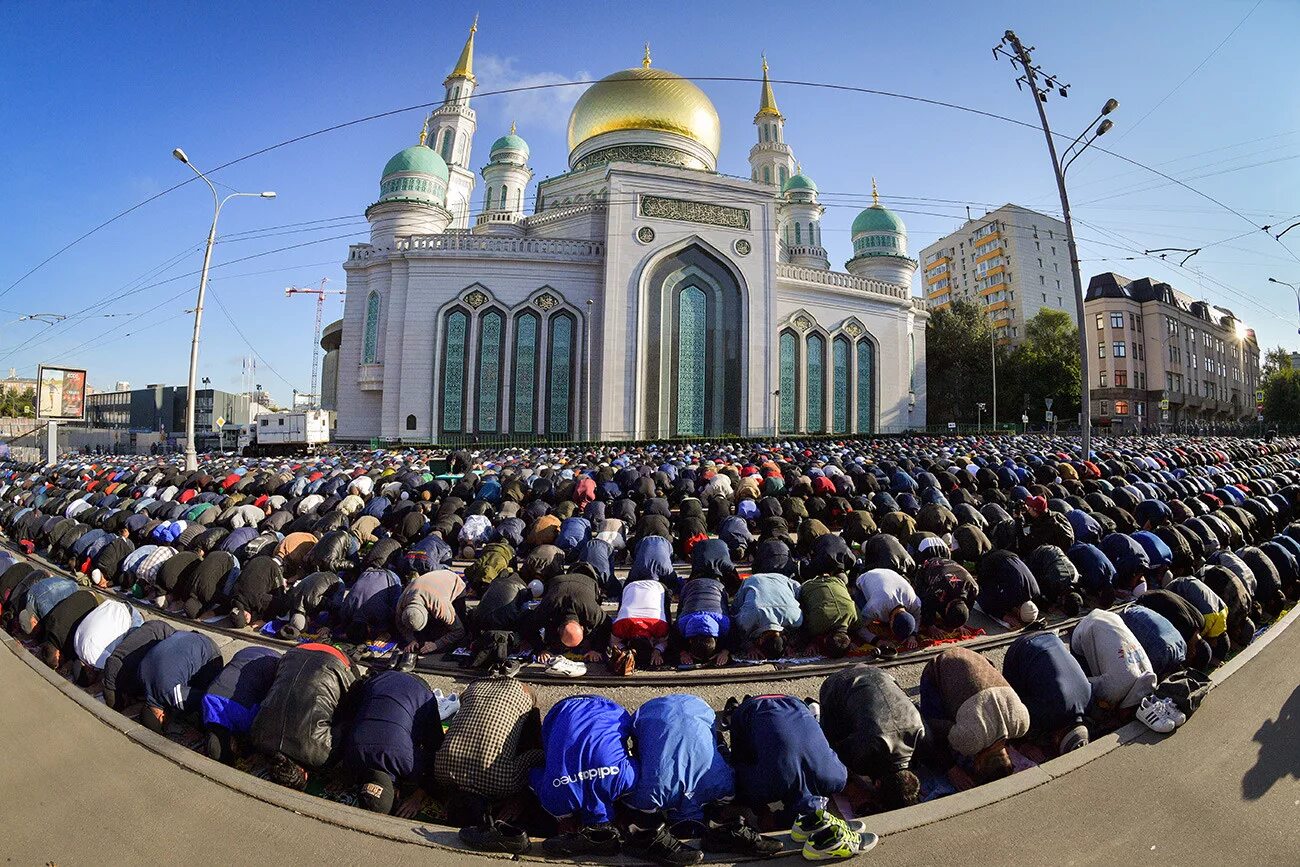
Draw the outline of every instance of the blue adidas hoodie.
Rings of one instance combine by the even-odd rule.
[[[704,805],[731,798],[735,790],[734,774],[718,746],[715,712],[701,699],[692,695],[674,694],[653,699],[640,706],[631,721],[637,757],[636,781],[626,800],[630,807],[643,811],[667,811],[670,822],[702,819]]]
[[[830,746],[817,721],[804,703],[793,696],[758,696],[747,700],[733,712],[731,723],[731,750],[735,769],[737,797],[743,803],[757,807],[779,802],[799,815],[823,807],[830,796],[842,791],[847,782],[847,770]]]
[[[585,824],[607,823],[613,819],[615,802],[635,786],[636,770],[625,746],[632,732],[631,715],[614,702],[600,696],[576,696],[565,699],[553,706],[545,718],[542,729],[544,764],[529,771],[530,782],[544,809],[559,818],[575,815]]]

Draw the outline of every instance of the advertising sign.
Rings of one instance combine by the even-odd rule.
[[[37,418],[45,420],[82,420],[85,416],[86,370],[60,367],[49,367],[41,365],[38,371],[37,398]]]

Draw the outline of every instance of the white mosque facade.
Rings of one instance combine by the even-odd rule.
[[[350,247],[337,388],[339,440],[451,444],[502,439],[609,440],[796,434],[852,435],[904,430],[925,425],[925,305],[909,289],[914,268],[902,222],[877,202],[857,216],[852,231],[854,254],[843,271],[832,270],[822,243],[817,186],[797,168],[765,68],[748,180],[718,173],[721,122],[708,96],[686,79],[644,63],[594,82],[578,99],[569,121],[569,172],[538,183],[531,214],[524,207],[531,178],[528,145],[513,130],[495,141],[478,173],[470,170],[475,129],[474,29],[446,85],[446,101],[430,115],[419,144],[397,153],[384,168],[378,200],[367,209],[371,241]]]

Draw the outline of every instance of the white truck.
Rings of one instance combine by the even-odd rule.
[[[241,451],[247,455],[266,455],[308,453],[329,442],[331,433],[331,411],[311,409],[264,413],[257,416],[250,428],[249,442],[244,443],[244,437],[240,437]]]

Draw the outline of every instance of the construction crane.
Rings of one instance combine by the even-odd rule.
[[[319,378],[319,363],[323,310],[326,295],[345,295],[347,290],[326,290],[325,286],[329,278],[323,278],[318,288],[289,286],[284,291],[287,298],[296,295],[316,295],[316,304],[311,375],[311,398],[313,407],[319,407],[320,403]]]

